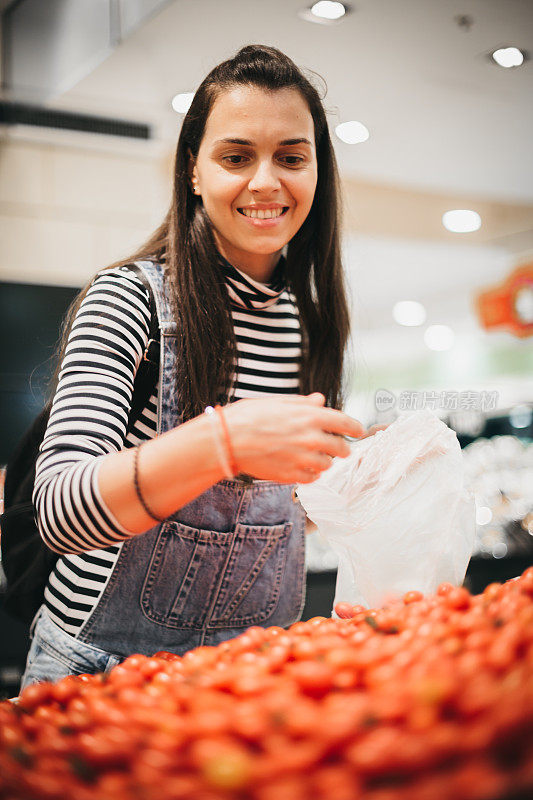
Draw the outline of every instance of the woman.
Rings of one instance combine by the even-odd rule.
[[[37,680],[56,680],[67,674],[107,670],[134,652],[151,653],[163,649],[181,653],[200,644],[215,644],[257,624],[286,626],[300,618],[304,600],[304,514],[293,485],[314,481],[335,457],[350,454],[344,436],[363,436],[362,425],[341,412],[341,376],[349,326],[339,246],[337,169],[323,108],[317,92],[289,58],[274,48],[251,45],[214,69],[201,84],[185,117],[177,146],[172,204],[163,224],[133,256],[98,274],[77,299],[67,318],[53,389],[53,406],[37,464],[33,499],[41,535],[49,547],[61,554],[46,588],[45,601],[32,624],[32,642],[21,688]],[[135,377],[149,339],[149,296],[141,280],[127,265],[139,260],[154,292],[162,334],[159,382],[137,423],[127,429]]]

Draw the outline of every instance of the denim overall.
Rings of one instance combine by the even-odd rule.
[[[32,640],[22,688],[37,680],[56,680],[69,673],[106,671],[133,653],[151,654],[162,649],[181,654],[199,645],[215,645],[240,633],[251,625],[287,626],[300,619],[305,599],[305,513],[294,492],[294,485],[254,480],[246,475],[233,480],[222,480],[149,531],[124,541],[117,563],[96,608],[76,639],[60,629],[49,617],[43,604],[32,625]],[[161,335],[157,435],[162,434],[180,424],[178,387],[175,380],[178,351],[177,326],[165,291],[162,265],[138,261],[150,281],[157,307]]]

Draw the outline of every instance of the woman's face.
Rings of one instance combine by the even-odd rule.
[[[240,86],[224,92],[217,98],[211,110],[196,161],[191,158],[190,173],[211,222],[218,249],[229,262],[258,281],[268,282],[282,249],[298,231],[311,209],[317,181],[317,168],[313,120],[306,102],[298,90],[288,89],[269,91],[254,87]],[[259,209],[268,210],[269,219],[255,218]]]

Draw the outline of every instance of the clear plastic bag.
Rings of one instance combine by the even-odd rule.
[[[475,504],[473,495],[465,489],[463,456],[455,433],[427,409],[403,414],[385,430],[353,444],[350,457],[333,459],[332,466],[313,483],[298,485],[298,496],[309,518],[317,525],[319,533],[337,553],[339,560],[335,600],[375,607],[410,590],[432,593],[444,580],[458,586],[462,583],[474,545],[475,529]]]

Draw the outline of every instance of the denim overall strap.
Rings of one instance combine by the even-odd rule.
[[[165,290],[164,273],[164,268],[161,264],[150,261],[137,261],[136,264],[142,269],[152,288],[157,311],[160,333],[160,361],[158,391],[157,430],[157,435],[165,432],[176,425],[181,421],[179,413],[179,399],[176,383],[176,362],[178,350],[177,343],[178,332],[176,322],[168,295]]]
[[[123,657],[135,652],[151,654],[161,649],[181,653],[201,644],[215,644],[238,634],[251,625],[288,625],[300,618],[305,596],[304,536],[305,514],[294,493],[294,486],[271,481],[235,480],[222,480],[151,529],[124,542],[116,565],[96,608],[78,635],[80,642]],[[165,433],[180,424],[179,393],[176,383],[176,361],[179,356],[178,336],[162,265],[143,261],[138,263],[150,281],[158,313],[161,333],[158,416],[157,434]]]

